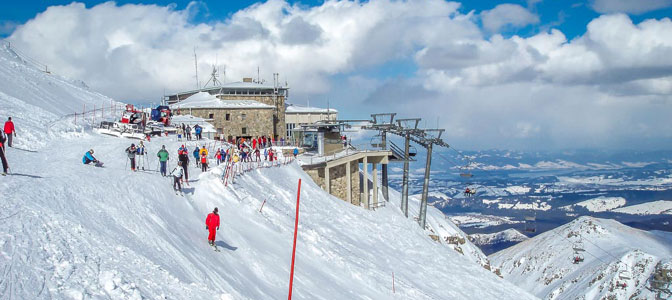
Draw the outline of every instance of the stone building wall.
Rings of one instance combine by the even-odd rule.
[[[342,164],[338,166],[330,168],[330,194],[347,202],[347,187],[346,164]],[[359,206],[361,201],[360,198],[360,187],[359,164],[357,161],[348,162],[351,166],[351,188],[352,204]],[[324,189],[326,188],[325,183],[325,168],[314,168],[312,169],[304,169],[317,185]]]
[[[223,135],[226,140],[229,136],[234,137],[249,136],[253,137],[260,136],[270,136],[273,132],[272,123],[273,109],[237,109],[215,108],[187,108],[181,110],[179,114],[190,114],[194,116],[206,119],[213,119],[209,121],[217,130],[217,136]],[[246,128],[246,133],[241,132],[243,128]],[[226,114],[229,114],[229,120],[226,120]]]
[[[225,100],[252,100],[257,101],[261,103],[269,105],[274,106],[276,105],[273,95],[264,94],[256,95],[252,94],[248,95],[246,94],[236,95],[224,94],[222,95],[218,95],[218,98]],[[276,130],[277,138],[286,137],[287,135],[286,131],[285,110],[285,97],[278,94],[277,98],[278,120],[276,126]]]

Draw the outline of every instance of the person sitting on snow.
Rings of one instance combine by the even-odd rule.
[[[91,149],[90,150],[86,152],[82,159],[83,164],[88,164],[92,162],[96,164],[96,166],[98,166],[102,165],[93,155],[94,151],[95,150]]]

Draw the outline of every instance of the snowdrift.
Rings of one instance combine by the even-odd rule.
[[[569,223],[494,254],[489,257],[493,265],[500,268],[504,278],[539,297],[546,299],[629,299],[633,297],[640,299],[655,299],[655,293],[649,290],[650,284],[649,280],[658,262],[672,258],[672,234],[665,232],[648,232],[626,226],[614,220],[581,217]],[[584,262],[573,264],[573,246],[579,242],[584,246]],[[631,279],[623,279],[621,274],[628,274]],[[616,285],[626,283],[625,289]]]
[[[55,121],[65,119],[64,115],[72,114],[76,111],[81,113],[86,105],[88,111],[95,105],[99,107],[115,102],[107,97],[92,91],[81,81],[75,81],[39,70],[26,62],[4,43],[0,43],[0,125],[4,123],[10,115],[13,119],[19,138],[15,139],[15,146],[20,149],[31,150],[40,149],[46,145],[48,139],[59,138],[65,135],[76,135],[81,129],[84,124],[80,116],[79,126],[74,126],[74,119],[68,119],[69,123]]]

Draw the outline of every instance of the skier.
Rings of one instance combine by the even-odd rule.
[[[188,150],[183,144],[182,146],[178,151],[178,160],[181,164],[182,169],[183,167],[184,173],[184,181],[187,186],[188,184],[188,165],[189,159]]]
[[[3,169],[3,171],[2,176],[6,176],[9,168],[7,160],[5,154],[5,146],[4,144],[7,139],[5,136],[4,132],[0,131],[0,159],[2,163]]]
[[[199,155],[199,150],[197,146],[193,152],[193,155],[195,159],[196,163],[196,166],[198,169],[199,165],[200,158]]]
[[[16,134],[16,133],[13,122],[11,117],[10,116],[6,122],[5,121],[4,128],[4,133],[6,134],[7,138],[7,143],[9,147],[12,147],[13,143],[13,135],[15,138]]]
[[[264,153],[265,159],[263,159],[267,161],[268,159],[268,149],[264,148]]]
[[[255,162],[256,160],[258,163],[261,159],[260,158],[260,151],[259,149],[255,149],[254,153],[256,158]]]
[[[201,167],[202,172],[206,172],[207,170],[207,158],[208,152],[204,145],[202,148],[199,152]]]
[[[182,162],[178,162],[178,164],[171,172],[172,177],[173,175],[173,187],[176,194],[178,193],[182,194],[182,189],[181,185],[183,174]]]
[[[274,152],[272,148],[268,150],[269,159],[272,163],[274,159]]]
[[[207,160],[207,155],[201,155],[200,159],[201,169],[202,172],[206,172],[207,170],[208,165]]]
[[[264,148],[266,148],[267,141],[266,136],[263,136],[262,138],[262,142],[264,143],[262,143]]]
[[[138,164],[138,168],[142,169],[144,171],[145,162],[144,161],[145,147],[142,140],[141,142],[140,140],[139,144],[136,149],[137,153],[137,154],[139,157]]]
[[[137,153],[137,150],[134,144],[130,144],[132,145],[125,150],[131,163],[131,169],[132,171],[136,171],[135,161],[135,157]]]
[[[178,127],[177,132],[177,140],[180,141],[182,140],[182,137],[184,133],[184,131],[183,127]]]
[[[293,155],[295,159],[296,158],[299,152],[298,148],[295,147],[293,151]]]
[[[83,164],[89,164],[92,162],[93,162],[95,167],[103,167],[103,163],[93,156],[94,151],[95,150],[91,149],[85,153],[82,159]]]
[[[207,215],[205,225],[206,223],[206,230],[209,230],[208,241],[209,245],[216,247],[215,245],[216,231],[219,230],[220,220],[218,213],[218,209],[219,208],[215,207],[212,213],[211,213]]]
[[[219,165],[221,162],[221,156],[222,158],[220,150],[221,149],[217,149],[215,153],[215,156],[217,165]]]
[[[188,141],[191,140],[191,127],[188,125],[187,124],[186,131],[186,137]]]
[[[167,150],[165,149],[165,145],[162,145],[162,149],[158,151],[157,156],[159,158],[160,164],[160,172],[162,176],[166,176],[166,168],[167,162],[169,159],[169,154]]]
[[[257,139],[253,138],[252,141],[252,149],[256,149],[257,147]]]

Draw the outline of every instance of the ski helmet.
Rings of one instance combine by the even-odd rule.
[[[93,151],[95,150],[91,149],[88,151],[92,154],[95,152]]]
[[[134,145],[132,142],[131,147],[135,147],[135,143]]]
[[[217,213],[218,212],[218,208],[216,206],[213,211],[213,212]]]

